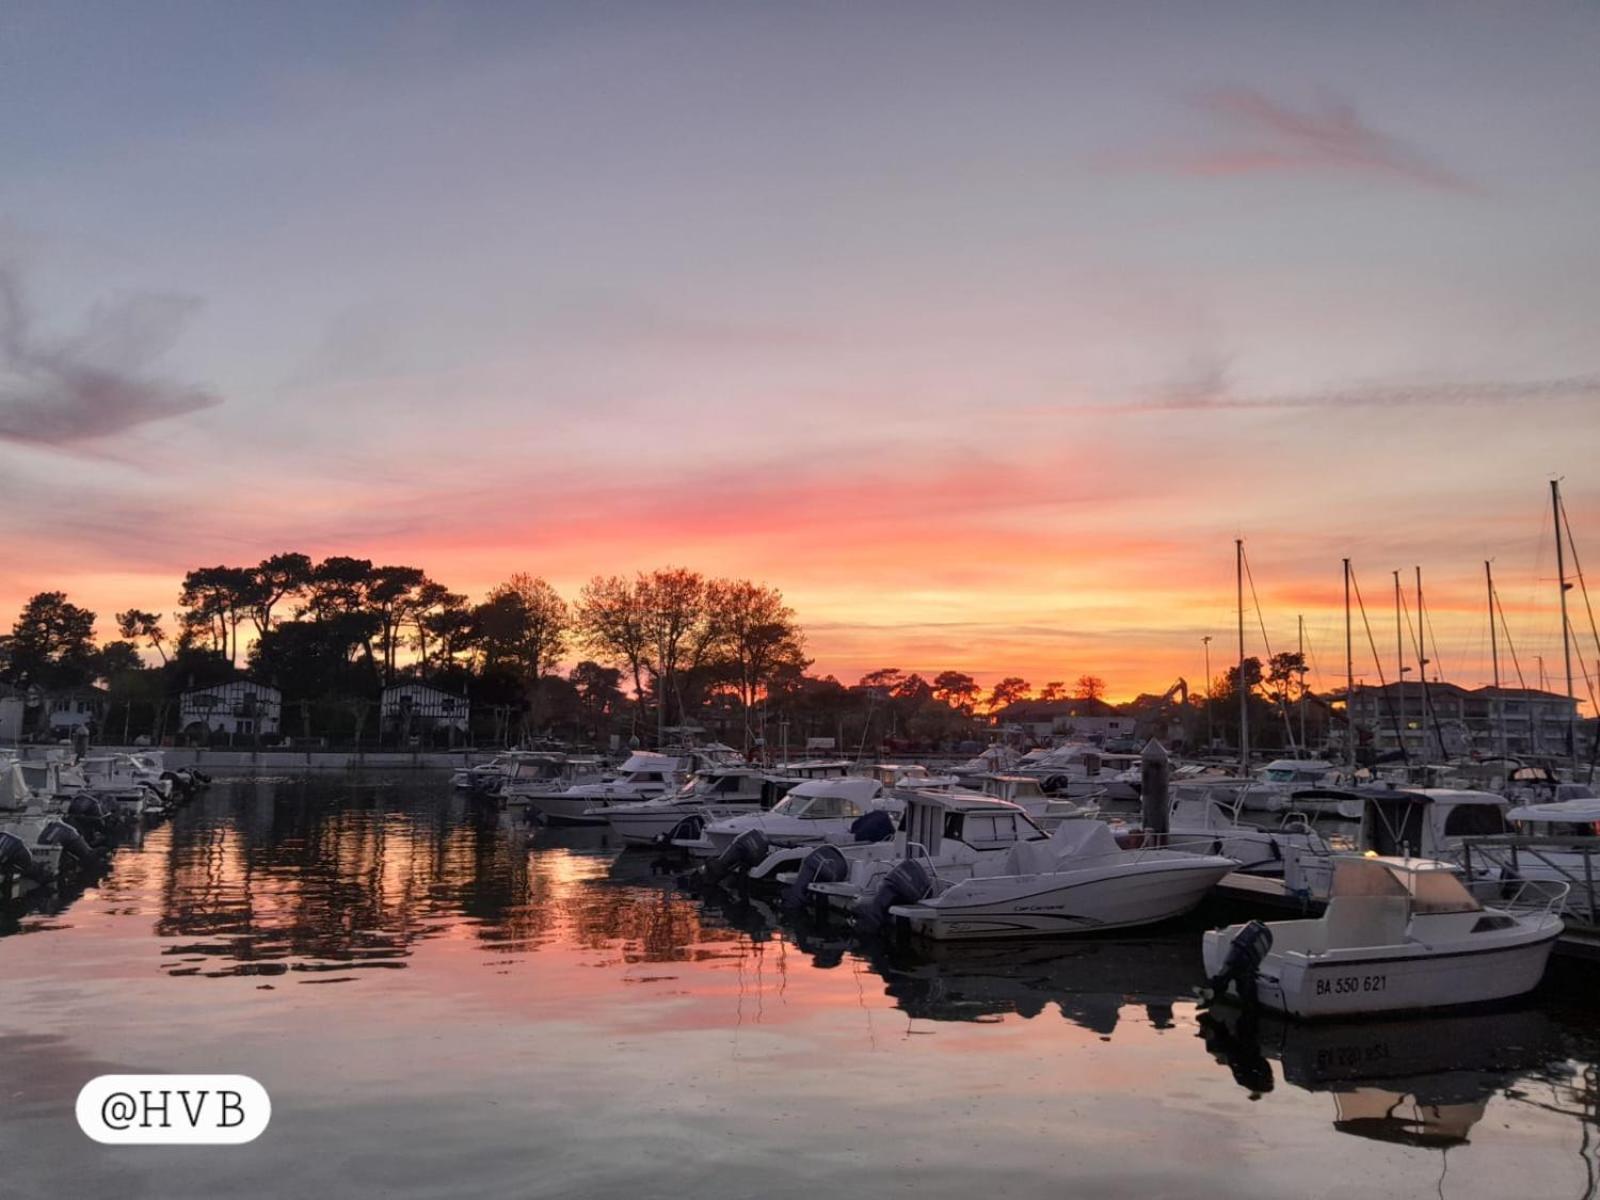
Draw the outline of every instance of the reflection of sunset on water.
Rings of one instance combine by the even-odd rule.
[[[328,777],[224,784],[118,854],[109,877],[58,912],[21,917],[21,936],[0,938],[11,994],[0,1024],[0,1047],[26,1074],[0,1072],[27,1140],[0,1146],[17,1171],[48,1174],[67,1150],[72,1090],[52,1083],[52,1064],[95,1063],[110,1069],[235,1070],[260,1078],[273,1094],[275,1135],[220,1169],[283,1171],[281,1146],[296,1147],[286,1193],[315,1188],[320,1164],[341,1164],[347,1190],[451,1195],[467,1176],[504,1195],[537,1178],[551,1196],[579,1189],[726,1196],[894,1189],[910,1170],[924,1171],[923,1194],[960,1200],[991,1190],[1031,1195],[1064,1182],[1105,1193],[1298,1197],[1309,1170],[1349,1188],[1432,1195],[1447,1150],[1451,1196],[1504,1196],[1536,1170],[1581,1194],[1590,1164],[1600,1043],[1561,1007],[1338,1027],[1213,1022],[1196,1011],[1197,931],[924,950],[856,941],[844,930],[785,921],[766,901],[684,890],[650,852],[619,851],[603,830],[529,831],[498,813],[479,813],[435,778]],[[218,1188],[216,1165],[163,1162],[161,1189]],[[121,1188],[127,1166],[95,1157],[87,1176]]]

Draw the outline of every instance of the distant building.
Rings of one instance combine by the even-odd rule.
[[[187,733],[272,736],[280,732],[282,701],[281,692],[276,687],[244,679],[183,692],[180,701],[180,728]]]
[[[421,683],[408,681],[384,688],[381,699],[381,716],[385,730],[404,736],[419,735],[439,730],[450,730],[465,735],[469,730],[470,705],[467,698]]]
[[[1371,734],[1371,743],[1380,753],[1404,746],[1408,755],[1437,757],[1458,754],[1565,755],[1569,725],[1581,730],[1577,701],[1561,694],[1534,689],[1486,686],[1471,690],[1446,682],[1405,682],[1376,687],[1357,685],[1349,709],[1358,732]]]
[[[0,683],[0,743],[16,744],[21,738],[26,710],[26,698],[23,692],[16,688]]]
[[[1053,737],[1066,737],[1096,743],[1133,736],[1139,723],[1136,716],[1120,712],[1102,700],[1065,699],[1061,700],[1022,700],[1009,705],[996,714],[996,724],[1015,727],[1036,740],[1046,741]]]
[[[82,685],[73,688],[50,692],[48,696],[48,726],[51,733],[58,737],[69,737],[78,730],[93,726],[98,728],[103,721],[108,702],[107,689],[92,685]]]

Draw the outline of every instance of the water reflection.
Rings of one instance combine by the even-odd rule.
[[[324,1095],[347,1096],[349,1072],[383,1072],[358,1097],[374,1128],[388,1128],[397,1091],[494,1091],[508,1121],[544,1121],[554,1144],[588,1135],[592,1124],[646,1094],[652,1105],[685,1104],[688,1115],[659,1136],[723,1136],[726,1123],[759,1120],[774,1097],[788,1097],[783,1137],[835,1119],[847,1130],[861,1122],[835,1102],[840,1090],[898,1114],[901,1150],[924,1153],[917,1131],[929,1097],[1006,1111],[1009,1123],[962,1128],[977,1139],[1007,1136],[1011,1155],[1039,1155],[1030,1185],[1051,1177],[1062,1134],[1052,1126],[1028,1142],[1017,1124],[1067,1103],[1111,1145],[1146,1121],[1248,1126],[1269,1145],[1296,1120],[1323,1141],[1319,1170],[1336,1170],[1356,1138],[1423,1161],[1486,1141],[1497,1155],[1517,1136],[1525,1152],[1560,1156],[1569,1195],[1594,1195],[1595,1068],[1600,1052],[1586,1008],[1555,993],[1517,1011],[1341,1026],[1301,1025],[1232,1010],[1197,1014],[1192,990],[1202,979],[1196,927],[1121,938],[916,948],[857,942],[841,928],[788,920],[762,900],[682,890],[675,865],[617,847],[605,829],[532,830],[466,802],[435,781],[334,778],[224,784],[117,855],[110,875],[51,909],[9,919],[28,936],[0,941],[13,981],[37,981],[0,1027],[0,1060],[41,1061],[97,1063],[163,1046],[156,1058],[251,1067],[242,1030],[262,1031],[261,1070],[277,1065],[306,1112]],[[10,1071],[27,1119],[56,1121],[77,1083],[45,1091]],[[588,1109],[540,1109],[519,1064],[557,1077]],[[438,1042],[438,1059],[405,1073],[416,1046]],[[318,1047],[339,1057],[335,1078],[320,1081]],[[1237,1164],[1221,1161],[1201,1182],[1231,1179]],[[76,978],[74,964],[92,963],[100,983]],[[762,1126],[755,1145],[786,1145]]]

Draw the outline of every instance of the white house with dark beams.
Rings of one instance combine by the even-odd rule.
[[[382,691],[381,712],[384,730],[404,736],[417,735],[439,730],[452,730],[465,736],[469,729],[469,702],[467,698],[416,681],[408,681],[389,686]]]
[[[242,678],[221,684],[184,691],[180,701],[180,728],[187,733],[224,734],[250,736],[274,736],[280,732],[282,697],[278,688]]]

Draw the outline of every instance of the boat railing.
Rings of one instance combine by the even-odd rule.
[[[1600,838],[1586,838],[1510,835],[1463,838],[1461,850],[1462,864],[1468,879],[1491,874],[1504,881],[1554,882],[1567,888],[1562,905],[1567,915],[1590,926],[1600,926]]]
[[[1505,879],[1473,879],[1466,884],[1470,893],[1487,906],[1506,911],[1518,916],[1555,915],[1565,911],[1572,888],[1570,883],[1547,879]]]

